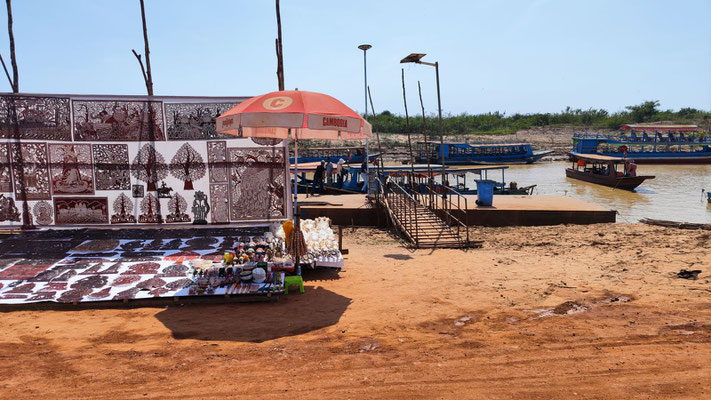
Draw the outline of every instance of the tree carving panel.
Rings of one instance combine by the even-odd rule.
[[[162,106],[161,102],[123,101],[73,101],[74,131],[74,141],[164,141],[165,137],[162,123],[163,119]],[[151,123],[153,127],[153,132],[150,131]]]
[[[219,141],[217,142],[208,142],[207,146],[209,177],[210,183],[219,183],[228,182],[229,177],[227,163],[227,145],[225,141]]]
[[[211,212],[212,210],[211,219],[212,223],[229,223],[229,184],[210,184],[210,190]]]
[[[131,190],[128,144],[92,144],[93,149],[95,176],[95,182],[96,190]]]
[[[21,139],[42,140],[71,141],[70,120],[70,103],[68,98],[27,96],[0,96],[0,138],[14,138],[16,126]],[[15,113],[12,112],[13,104],[15,108]]]
[[[166,222],[171,223],[186,222],[190,222],[190,216],[186,213],[187,207],[187,202],[182,195],[176,192],[173,196],[168,202],[168,214],[166,217]]]
[[[149,193],[141,202],[140,208],[142,213],[139,216],[139,223],[161,223],[163,222],[160,209],[160,204],[158,198],[151,193]]]
[[[134,177],[137,179],[147,183],[146,191],[156,191],[156,185],[158,181],[164,179],[167,175],[168,172],[163,155],[157,151],[153,145],[149,144],[144,144],[131,165],[131,171]]]
[[[63,198],[55,197],[54,204],[55,224],[60,225],[100,224],[105,224],[109,223],[108,198]]]
[[[24,189],[28,200],[49,200],[51,199],[47,152],[46,143],[13,143],[11,147],[12,149],[12,161],[13,177],[15,184],[15,194],[17,199],[21,199],[22,183],[20,166],[20,162],[24,171]]]
[[[286,183],[284,161],[284,148],[267,149],[251,148],[228,148],[228,156],[230,167],[230,219],[234,221],[239,220],[244,220],[278,218],[283,218],[286,214],[284,198]]]
[[[169,167],[171,175],[179,179],[184,181],[184,190],[193,190],[193,182],[200,179],[205,176],[206,168],[202,156],[186,141],[178,150],[172,159]]]
[[[136,219],[133,213],[133,202],[128,196],[122,193],[113,201],[113,209],[114,213],[111,218],[111,224],[136,223]]]
[[[6,193],[8,192],[12,192],[12,187],[11,166],[9,156],[9,147],[7,143],[2,143],[0,146],[0,192]]]
[[[168,140],[201,140],[231,137],[228,135],[217,133],[215,121],[217,117],[234,106],[236,104],[226,103],[166,103],[165,106]]]
[[[69,194],[73,195],[82,194],[94,194],[91,148],[90,144],[49,144],[50,171],[51,175],[52,190],[55,195],[60,195]]]

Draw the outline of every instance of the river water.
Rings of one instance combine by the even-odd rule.
[[[541,162],[528,165],[512,165],[505,172],[506,183],[514,181],[520,186],[537,185],[533,195],[563,195],[570,196],[601,205],[619,212],[617,220],[621,222],[634,222],[644,218],[661,219],[688,222],[711,223],[711,208],[701,190],[711,190],[711,165],[638,165],[637,175],[655,175],[655,179],[647,180],[633,192],[589,183],[565,177],[565,169],[572,164],[568,162]],[[474,185],[475,174],[468,174],[467,186]],[[489,178],[499,180],[501,174],[493,173]]]

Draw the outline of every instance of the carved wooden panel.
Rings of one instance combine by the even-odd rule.
[[[111,217],[111,224],[130,223],[136,223],[136,219],[133,213],[133,203],[129,197],[122,192],[116,199],[113,203],[113,209],[114,213]]]
[[[11,155],[12,159],[13,177],[15,184],[15,193],[17,199],[22,199],[21,195],[22,187],[20,175],[24,175],[24,189],[27,196],[27,200],[51,200],[48,166],[47,149],[45,143],[21,143],[21,146],[14,142],[11,147],[13,151]],[[24,174],[21,174],[20,167],[21,162]]]
[[[90,144],[49,144],[50,172],[51,176],[52,190],[55,195],[61,195],[68,194],[72,195],[83,194],[94,194],[93,171],[91,148]]]
[[[96,190],[131,190],[131,184],[128,148],[128,144],[92,144],[93,148]]]
[[[154,140],[161,141],[165,140],[161,102],[125,101],[111,101],[99,100],[88,101],[78,100],[73,102],[74,130],[74,141],[147,141]],[[153,132],[150,130],[152,109],[152,118]]]
[[[11,167],[9,155],[9,147],[7,143],[0,143],[0,192],[12,192],[12,180]]]
[[[225,141],[218,141],[216,142],[208,142],[207,145],[208,162],[209,174],[209,179],[211,183],[217,183],[228,182],[229,177],[227,163],[227,145]]]
[[[212,223],[229,223],[229,184],[210,184],[211,217]]]
[[[202,140],[220,138],[229,138],[230,135],[216,133],[216,126],[215,121],[217,117],[234,106],[236,104],[226,103],[165,103],[166,120],[168,136],[168,140]]]
[[[18,132],[20,139],[42,140],[71,141],[70,122],[70,103],[68,98],[29,96],[16,96],[6,95],[0,97],[0,138],[14,138]],[[15,106],[15,112],[12,111]]]
[[[65,198],[55,197],[54,202],[55,224],[60,225],[102,224],[107,224],[109,221],[108,198],[96,198],[92,197],[86,198],[79,197],[75,198]]]
[[[48,202],[43,200],[36,203],[33,208],[33,212],[36,223],[43,226],[52,224],[53,220],[53,207]]]
[[[285,202],[285,187],[286,183],[284,163],[284,148],[269,149],[251,148],[228,148],[228,159],[230,163],[230,220],[244,220],[278,218],[286,217]]]

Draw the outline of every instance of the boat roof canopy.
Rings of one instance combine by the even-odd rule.
[[[513,146],[530,145],[530,143],[523,142],[501,143],[476,143],[454,142],[446,142],[443,144],[458,147],[492,147],[509,146]],[[432,142],[423,142],[421,141],[417,144],[423,144],[428,143],[432,145],[440,145],[440,143]]]
[[[620,130],[638,130],[643,131],[647,130],[654,131],[665,131],[688,132],[693,132],[698,131],[699,127],[696,125],[678,125],[670,124],[672,125],[652,124],[625,124],[620,127]]]
[[[452,174],[459,173],[473,172],[477,173],[482,171],[497,170],[504,170],[510,167],[507,165],[461,165],[457,166],[445,166],[445,171]],[[383,167],[383,171],[388,173],[397,172],[410,173],[413,169],[417,173],[427,173],[427,165],[423,164],[415,164],[414,166],[406,165],[387,165]],[[321,162],[312,162],[308,163],[300,163],[297,169],[301,172],[313,172],[320,163]],[[431,164],[430,167],[435,175],[441,174],[442,167],[441,164]],[[290,168],[292,172],[295,170],[295,165],[291,164]],[[351,168],[358,168],[361,166],[351,166]],[[378,169],[378,167],[372,166],[370,167],[374,169]]]
[[[344,146],[340,147],[310,147],[305,149],[306,151],[311,150],[332,150],[336,151],[345,150],[364,150],[366,146]]]
[[[618,157],[608,156],[596,154],[589,154],[583,153],[571,152],[570,154],[577,158],[585,160],[594,161],[604,161],[623,162],[628,160],[622,157]]]

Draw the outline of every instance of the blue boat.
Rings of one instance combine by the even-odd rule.
[[[443,155],[445,165],[499,164],[530,164],[553,152],[553,150],[534,151],[529,143],[522,142],[508,143],[467,143],[445,142],[443,147],[438,143],[428,142],[418,142],[416,162],[421,163],[427,162],[441,164]]]
[[[332,163],[337,163],[339,159],[343,159],[346,163],[359,165],[365,160],[366,154],[366,150],[364,146],[358,147],[315,147],[303,149],[299,149],[298,160],[299,164],[326,161],[329,157]],[[380,153],[370,153],[369,157],[378,157]],[[290,157],[290,163],[292,164],[296,163],[294,157]]]
[[[706,164],[711,163],[711,136],[701,133],[696,125],[629,124],[621,126],[619,134],[595,134],[587,133],[573,135],[573,153],[594,154],[632,159],[639,164]]]

